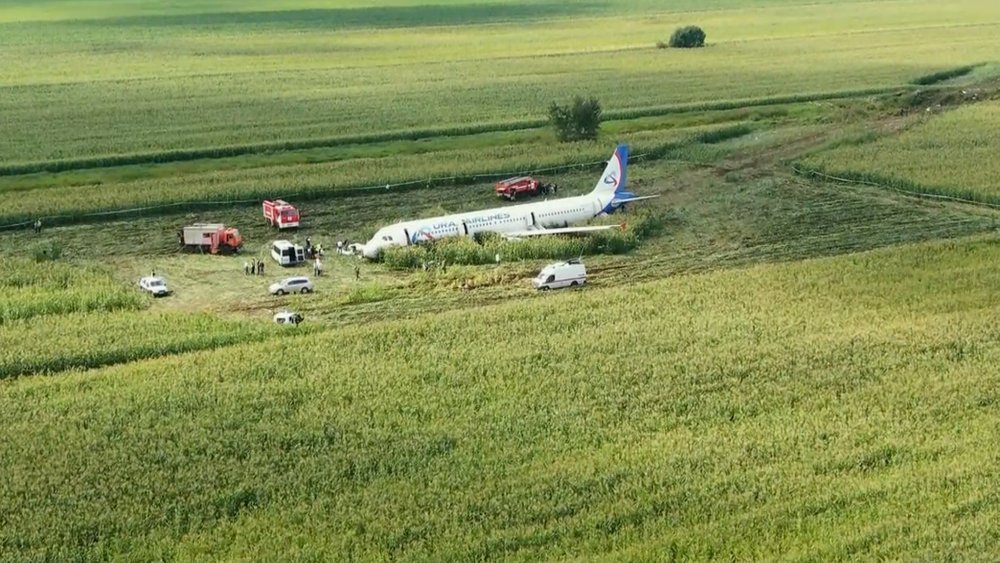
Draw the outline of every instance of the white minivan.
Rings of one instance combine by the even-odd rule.
[[[544,290],[572,286],[576,286],[583,285],[587,278],[586,267],[577,259],[567,261],[551,264],[542,269],[540,273],[533,279],[533,284],[536,289]]]
[[[293,266],[305,261],[305,252],[302,246],[290,242],[286,240],[278,240],[273,242],[271,253],[272,258],[279,264],[283,266]]]

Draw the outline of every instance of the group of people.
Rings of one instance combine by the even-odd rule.
[[[253,259],[248,262],[246,260],[244,263],[244,271],[245,275],[264,275],[264,261],[257,259]]]
[[[313,259],[317,259],[323,255],[323,250],[321,245],[313,245],[310,238],[307,237],[306,240],[305,247],[304,247],[307,258]]]
[[[313,269],[314,275],[319,276],[323,274],[323,269],[320,257],[325,256],[321,245],[313,245],[310,238],[306,238],[304,249],[307,257],[313,260]],[[264,262],[258,259],[253,259],[248,262],[244,262],[244,273],[247,275],[262,275],[264,272]],[[347,249],[347,241],[337,241],[337,248],[340,253]],[[356,266],[354,269],[355,279],[360,281],[360,268]]]

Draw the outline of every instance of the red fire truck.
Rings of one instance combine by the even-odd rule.
[[[280,199],[275,201],[265,200],[262,206],[264,219],[271,225],[275,226],[279,229],[298,227],[300,218],[298,210],[293,206]]]
[[[510,178],[497,182],[495,190],[499,197],[504,197],[512,201],[522,196],[554,193],[557,189],[556,185],[549,183],[544,183],[530,176],[517,177]]]

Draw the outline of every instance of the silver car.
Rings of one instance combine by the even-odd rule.
[[[156,297],[168,295],[170,292],[166,285],[164,280],[160,277],[154,276],[140,278],[139,287]]]
[[[298,293],[303,294],[313,292],[313,285],[308,277],[300,276],[286,278],[274,283],[269,286],[269,292],[274,295],[283,295],[287,293]]]

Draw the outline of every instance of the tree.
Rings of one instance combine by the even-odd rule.
[[[669,46],[675,48],[688,48],[703,47],[705,42],[706,34],[699,26],[684,26],[676,29],[672,35],[669,42]]]
[[[563,105],[553,102],[549,109],[550,120],[556,130],[557,136],[562,142],[590,139],[596,139],[601,120],[602,111],[599,101],[592,97],[587,99],[577,96],[568,105]]]

